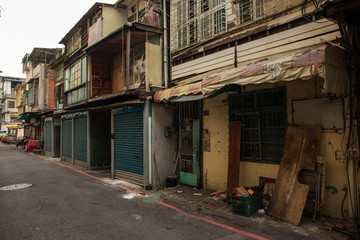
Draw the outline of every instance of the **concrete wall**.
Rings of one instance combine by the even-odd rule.
[[[121,27],[126,23],[127,19],[127,14],[126,9],[123,9],[106,6],[103,6],[103,37],[105,37],[111,33],[112,32]]]
[[[38,91],[38,107],[34,109],[38,109],[41,110],[45,109],[46,96],[45,92],[46,93],[47,88],[46,79],[45,64],[38,64],[35,69],[33,69],[32,79],[33,78],[39,78],[39,83],[37,91]]]
[[[155,104],[155,102],[152,106],[152,154],[153,152],[152,158],[155,154],[158,170],[160,178],[161,184],[165,184],[167,178],[171,173],[172,168],[175,155],[175,151],[177,148],[177,130],[173,128],[173,133],[169,137],[164,136],[164,128],[168,127],[172,127],[176,112],[175,108],[167,107],[161,104]],[[152,186],[159,186],[156,176],[156,169],[154,163],[154,159],[152,159],[152,171],[153,169],[152,180]]]
[[[11,81],[5,81],[4,84],[3,88],[3,92],[4,96],[6,94],[11,94],[12,90],[11,92]]]
[[[229,141],[228,143],[229,133],[228,129],[229,119],[227,99],[229,94],[225,93],[214,98],[204,99],[204,110],[209,110],[209,116],[203,116],[203,128],[207,130],[210,134],[210,152],[203,152],[203,179],[204,187],[208,189],[226,191],[227,181],[227,170]],[[325,204],[319,210],[323,214],[341,218],[341,203],[345,193],[341,189],[346,186],[346,171],[345,164],[335,160],[335,151],[345,149],[344,135],[331,130],[323,130],[319,151],[318,155],[325,157],[326,164],[325,181],[325,186],[328,186],[325,192]],[[292,101],[295,100],[320,97],[326,97],[321,93],[322,83],[322,79],[312,80],[306,81],[297,80],[289,83],[266,84],[247,86],[242,89],[242,92],[252,91],[277,87],[282,86],[286,86],[287,102],[287,112],[288,124],[293,124],[292,111]],[[245,162],[241,162],[240,167],[240,172],[239,185],[250,186],[259,184],[259,176],[266,177],[276,178],[279,166],[280,165]],[[344,208],[348,212],[349,205],[346,200]],[[345,99],[345,107],[347,100]],[[337,114],[344,114],[340,112]]]
[[[209,111],[209,115],[203,117],[203,130],[209,132],[210,136],[210,152],[203,152],[203,184],[204,188],[218,190],[226,190],[227,182],[228,161],[229,145],[229,130],[228,126],[229,118],[227,100],[227,94],[222,94],[214,98],[207,99],[203,101],[203,111]]]

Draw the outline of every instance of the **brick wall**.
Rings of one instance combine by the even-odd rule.
[[[54,101],[55,83],[55,70],[51,69],[50,71],[49,69],[48,82],[48,109],[54,109]]]

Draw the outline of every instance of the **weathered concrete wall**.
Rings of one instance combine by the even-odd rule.
[[[107,6],[103,6],[103,37],[105,37],[115,30],[121,27],[126,23],[127,19],[127,14],[126,9],[115,8]]]
[[[173,126],[173,123],[176,112],[174,108],[165,106],[161,104],[152,104],[152,154],[153,152],[152,158],[156,157],[157,166],[160,178],[161,183],[165,184],[167,178],[171,173],[172,168],[175,155],[175,151],[177,148],[177,132],[174,128],[170,136],[164,136],[164,129]],[[152,168],[153,172],[152,176],[152,182],[153,186],[158,186],[156,175],[156,169],[154,163],[154,159],[152,159]]]
[[[204,111],[209,111],[209,115],[203,117],[203,129],[205,133],[206,129],[210,135],[210,152],[203,152],[203,182],[204,188],[216,190],[225,190],[227,185],[228,158],[229,146],[229,117],[227,101],[227,94],[222,94],[214,98],[207,99],[203,101],[203,107]]]
[[[46,87],[46,78],[45,65],[43,64],[42,64],[38,66],[40,66],[39,80],[38,97],[38,106],[41,110],[45,109],[45,104],[46,98],[45,93],[47,88]]]

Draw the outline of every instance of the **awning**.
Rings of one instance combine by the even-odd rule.
[[[36,78],[32,78],[28,80],[29,81],[25,83],[28,84],[32,83],[35,79]]]
[[[20,129],[20,127],[16,126],[10,126],[6,128],[15,129]]]
[[[25,120],[33,118],[36,118],[36,115],[32,114],[26,114],[24,113],[17,119],[21,120]]]
[[[302,52],[285,56],[270,60],[267,59],[221,72],[206,76],[202,81],[157,91],[154,96],[154,100],[158,102],[162,101],[167,102],[175,98],[179,100],[179,96],[184,101],[192,98],[184,98],[184,96],[199,95],[198,97],[193,97],[193,99],[202,99],[230,85],[236,85],[240,86],[261,84],[266,83],[287,82],[299,79],[304,80],[309,80],[316,76],[323,78],[324,82],[323,90],[329,93],[333,93],[339,96],[345,95],[347,86],[346,81],[348,78],[345,63],[342,59],[345,59],[345,52],[337,46],[324,45],[320,47]]]
[[[205,98],[207,97],[202,94],[199,94],[195,95],[183,95],[179,96],[172,100],[170,101],[173,102],[182,102],[193,101],[200,100]]]

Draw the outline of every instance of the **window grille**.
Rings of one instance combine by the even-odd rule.
[[[15,108],[15,101],[8,101],[8,108]]]
[[[286,109],[286,97],[285,88],[280,89],[252,92],[235,95],[231,95],[229,99],[230,109],[230,121],[239,121],[243,124],[241,140],[241,161],[259,162],[264,163],[279,164],[282,156],[282,150],[285,138],[287,122]]]
[[[188,102],[178,103],[178,106],[180,114],[180,118],[183,119],[197,119],[201,118],[201,101],[190,101]]]
[[[263,16],[264,14],[264,0],[238,0],[236,1],[237,15],[238,23],[241,24],[257,19]]]
[[[182,48],[199,41],[210,38],[215,35],[227,31],[226,14],[226,0],[184,0],[171,5],[171,18],[173,19],[171,22],[171,45],[174,50]]]

